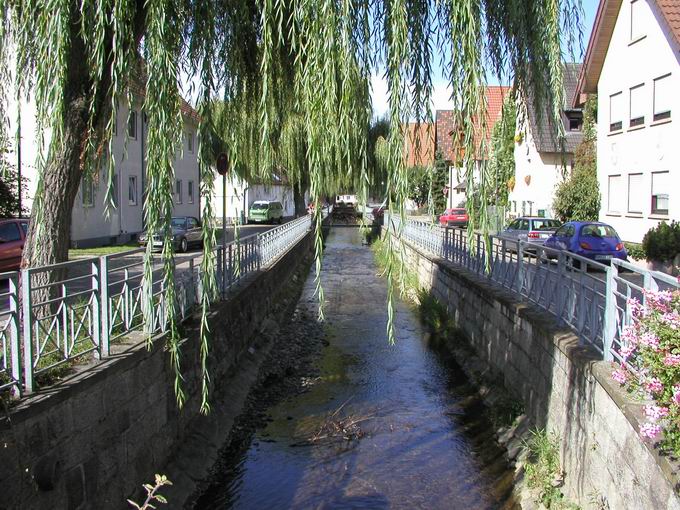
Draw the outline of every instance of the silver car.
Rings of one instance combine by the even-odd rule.
[[[509,224],[507,228],[500,233],[499,237],[508,241],[513,241],[516,243],[507,243],[509,248],[516,249],[518,241],[529,242],[536,244],[542,244],[561,226],[561,222],[555,219],[536,217],[523,216],[515,219]]]
[[[182,216],[171,218],[171,226],[174,245],[175,250],[182,253],[187,251],[190,245],[202,245],[202,230],[200,221],[196,217]],[[153,237],[152,241],[154,250],[161,250],[163,246],[163,239],[161,234],[157,233]],[[149,236],[146,232],[142,232],[138,237],[138,241],[141,246],[145,246],[149,240]]]

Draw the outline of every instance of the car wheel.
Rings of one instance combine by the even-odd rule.
[[[184,253],[187,252],[188,248],[188,243],[187,239],[183,237],[180,241],[179,250],[180,253]]]

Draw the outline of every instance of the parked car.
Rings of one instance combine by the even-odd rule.
[[[614,228],[607,224],[599,222],[584,222],[574,221],[563,224],[544,244],[545,247],[559,250],[563,250],[603,263],[609,263],[613,257],[627,261],[627,251],[622,241]]]
[[[250,206],[248,222],[264,223],[273,222],[283,223],[283,207],[281,203],[276,201],[256,201]]]
[[[536,244],[543,244],[562,224],[557,220],[548,218],[532,217],[526,217],[519,217],[515,219],[509,224],[507,228],[500,232],[499,237],[508,241],[519,241],[530,242]],[[516,249],[517,245],[516,242],[511,248]]]
[[[28,220],[22,219],[0,219],[0,272],[12,271],[19,270],[21,261],[23,249],[28,229]]]
[[[179,252],[186,252],[191,245],[202,245],[202,231],[200,222],[196,217],[181,216],[171,218],[171,226],[174,245],[175,250]],[[163,239],[162,234],[158,233],[152,236],[153,250],[161,250],[163,246]],[[138,241],[141,246],[145,246],[149,240],[148,232],[143,232],[138,236]]]
[[[439,222],[441,226],[467,227],[469,220],[467,212],[465,208],[453,208],[449,209],[446,209],[443,214],[439,218]]]

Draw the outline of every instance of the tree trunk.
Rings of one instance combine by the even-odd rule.
[[[42,189],[38,189],[40,205],[40,228],[38,232],[38,210],[34,206],[31,212],[31,219],[22,259],[22,268],[42,266],[67,261],[68,255],[72,210],[86,164],[84,151],[88,143],[89,109],[91,98],[92,80],[85,55],[87,51],[81,33],[80,2],[72,2],[70,44],[66,61],[66,79],[63,90],[65,115],[62,121],[62,140],[52,139],[45,167],[42,176]],[[95,130],[94,136],[100,136],[100,125],[110,114],[110,79],[112,34],[109,29],[106,52],[109,57],[104,70],[95,103],[96,118],[91,119]],[[144,0],[138,0],[136,14],[134,18],[135,44],[139,45],[145,24]],[[98,147],[98,139],[93,144]]]
[[[295,209],[295,218],[303,216],[307,214],[307,205],[305,202],[305,194],[308,188],[308,178],[304,175],[299,182],[293,185],[293,189]]]

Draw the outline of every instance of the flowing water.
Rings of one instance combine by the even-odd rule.
[[[397,345],[389,346],[386,335],[386,281],[379,276],[371,250],[363,245],[357,228],[333,228],[327,240],[322,277],[327,302],[325,330],[328,343],[318,358],[319,377],[308,392],[297,395],[268,409],[272,421],[256,432],[246,447],[222,462],[210,485],[196,503],[196,508],[241,509],[279,508],[454,509],[515,508],[511,497],[512,475],[494,441],[492,429],[472,388],[454,361],[429,347],[427,333],[410,305],[398,301],[396,312]],[[298,307],[313,311],[315,306],[313,273],[306,284]]]

